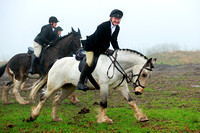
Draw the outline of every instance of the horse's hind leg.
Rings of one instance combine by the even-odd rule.
[[[19,103],[19,104],[26,105],[24,104],[29,104],[30,102],[31,101],[26,101],[21,97],[20,93],[20,89],[22,82],[22,81],[14,79],[12,80],[14,81],[13,94],[14,94],[16,99]]]
[[[10,82],[4,85],[2,92],[2,99],[4,103],[4,104],[8,104],[15,103],[10,101],[8,99],[8,93],[11,88],[11,87],[13,84],[13,83],[11,80]]]
[[[51,88],[47,87],[47,91],[46,89],[44,96],[43,95],[40,99],[40,101],[36,107],[32,107],[32,110],[30,118],[29,118],[24,121],[30,122],[31,120],[31,122],[36,120],[40,113],[43,105],[46,101],[53,93],[59,89],[60,88],[53,90],[53,88]]]
[[[52,120],[55,121],[63,121],[61,120],[63,119],[59,118],[58,113],[58,106],[61,101],[65,99],[71,94],[75,91],[75,86],[70,85],[66,85],[62,87],[62,90],[60,94],[54,97],[53,105],[52,116]]]
[[[100,90],[101,100],[100,104],[101,108],[99,115],[97,116],[98,118],[97,122],[100,123],[107,122],[112,124],[114,122],[109,118],[108,117],[106,114],[107,103],[108,91],[108,85],[101,85],[102,90],[101,88]]]
[[[118,88],[121,92],[124,97],[128,102],[128,103],[132,108],[135,114],[135,116],[139,121],[143,122],[148,121],[148,119],[146,115],[142,113],[142,111],[138,108],[136,104],[131,97],[129,93],[128,87],[127,84],[126,85]]]
[[[25,85],[28,79],[29,78],[25,78],[22,83],[21,86],[21,90],[24,90]]]

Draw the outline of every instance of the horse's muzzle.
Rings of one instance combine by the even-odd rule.
[[[144,89],[142,87],[138,86],[134,88],[133,86],[133,91],[135,94],[136,95],[141,95],[142,94]]]
[[[139,92],[135,92],[135,95],[141,95],[143,93]]]

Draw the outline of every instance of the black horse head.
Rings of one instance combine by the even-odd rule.
[[[79,28],[77,33],[72,27],[72,31],[66,35],[57,40],[55,45],[45,50],[42,56],[40,63],[41,64],[43,65],[44,69],[50,64],[56,60],[57,59],[58,59],[69,56],[73,56],[76,52],[81,46],[81,41],[80,43],[81,35]]]

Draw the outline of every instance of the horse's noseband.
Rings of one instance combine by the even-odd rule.
[[[143,69],[145,69],[149,71],[153,71],[151,70],[153,69],[144,67],[140,70],[139,74],[133,75],[132,73],[132,80],[133,79],[134,76],[138,76],[135,82],[133,83],[133,87],[134,89],[139,86],[140,87],[144,89],[145,87],[144,86],[140,84],[139,78],[141,74]],[[131,83],[132,81],[131,79]],[[137,83],[138,83],[138,84],[137,85]]]

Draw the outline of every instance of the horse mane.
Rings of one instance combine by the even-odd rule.
[[[68,34],[64,36],[59,38],[59,39],[56,40],[56,43],[61,40],[71,35],[72,34],[74,33],[72,32],[68,33]]]
[[[121,51],[127,51],[138,54],[139,55],[142,57],[146,58],[144,59],[149,59],[141,53],[135,50],[127,49],[118,49]]]

